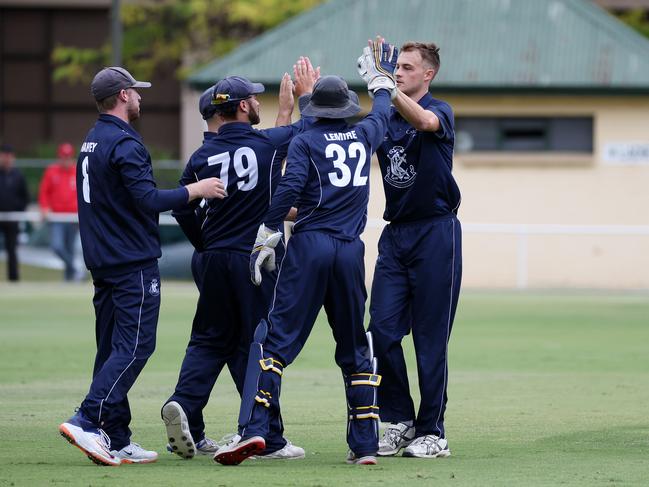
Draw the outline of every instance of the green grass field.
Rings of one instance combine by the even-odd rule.
[[[453,457],[436,460],[381,458],[377,467],[346,466],[344,393],[340,374],[333,361],[333,340],[322,316],[302,354],[285,372],[282,395],[287,437],[307,450],[307,459],[297,461],[249,461],[238,467],[223,467],[204,457],[189,461],[164,453],[165,435],[158,409],[173,390],[187,339],[197,293],[190,284],[165,284],[157,349],[130,395],[133,412],[133,440],[162,453],[157,464],[114,467],[96,467],[58,435],[57,425],[69,417],[88,389],[94,352],[94,333],[91,284],[74,285],[22,283],[16,286],[0,284],[0,485],[281,485],[431,485],[474,486],[581,485],[586,486],[649,485],[649,294],[465,292],[461,298],[450,347],[450,376],[447,432]],[[239,402],[228,373],[222,373],[206,411],[207,433],[215,439],[234,431]],[[415,367],[411,366],[411,384],[416,384]],[[413,365],[409,337],[407,352]]]

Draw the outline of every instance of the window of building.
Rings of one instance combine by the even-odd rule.
[[[456,140],[456,151],[463,152],[562,152],[593,153],[593,117],[475,117],[459,116],[455,118]]]

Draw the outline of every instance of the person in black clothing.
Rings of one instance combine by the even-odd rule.
[[[14,167],[15,156],[13,147],[7,144],[3,144],[0,148],[0,212],[22,211],[26,208],[29,198],[28,192],[25,180],[22,174],[18,169]],[[5,248],[7,253],[7,275],[9,281],[19,281],[18,261],[16,249],[17,245],[18,227],[18,221],[6,221],[2,220],[0,223],[0,230],[4,235]]]

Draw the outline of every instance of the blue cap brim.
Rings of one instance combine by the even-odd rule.
[[[256,94],[263,93],[265,90],[265,88],[263,84],[259,83],[251,83],[253,88],[251,95],[252,94]]]

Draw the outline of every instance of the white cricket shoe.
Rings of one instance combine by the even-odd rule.
[[[140,464],[157,462],[158,456],[158,452],[146,450],[136,443],[131,442],[131,443],[118,451],[114,450],[110,451],[112,455],[121,460],[121,463],[129,464],[134,463]]]
[[[186,459],[192,459],[196,453],[196,446],[190,432],[187,416],[179,403],[172,401],[163,406],[161,413],[166,429],[168,442],[172,452]]]
[[[95,428],[90,429],[88,428],[84,429],[80,426],[76,424],[75,415],[67,422],[62,423],[59,427],[59,432],[67,441],[81,450],[90,460],[99,465],[110,466],[120,466],[121,460],[113,455],[110,451],[110,439],[103,430]]]
[[[354,452],[350,450],[347,455],[346,462],[347,464],[364,465],[377,465],[377,460],[375,456],[369,455],[358,457],[354,454]]]
[[[301,459],[305,458],[305,450],[299,446],[293,445],[288,439],[285,446],[281,449],[271,453],[265,454],[256,455],[250,458],[257,459],[286,459],[288,460]]]
[[[196,445],[196,453],[199,455],[206,455],[213,456],[219,450],[219,445],[215,441],[210,438],[206,436],[200,441]]]
[[[411,444],[415,436],[415,428],[402,423],[390,423],[386,428],[378,444],[379,447],[377,455],[382,456],[391,456],[395,455],[403,448]]]
[[[204,437],[204,439],[196,443],[196,455],[214,456],[214,454],[218,451],[219,445],[215,441],[208,437]],[[165,449],[170,453],[176,453],[168,442]]]
[[[447,440],[434,435],[426,435],[414,439],[410,445],[404,449],[403,457],[431,458],[436,458],[449,457],[451,454]]]

